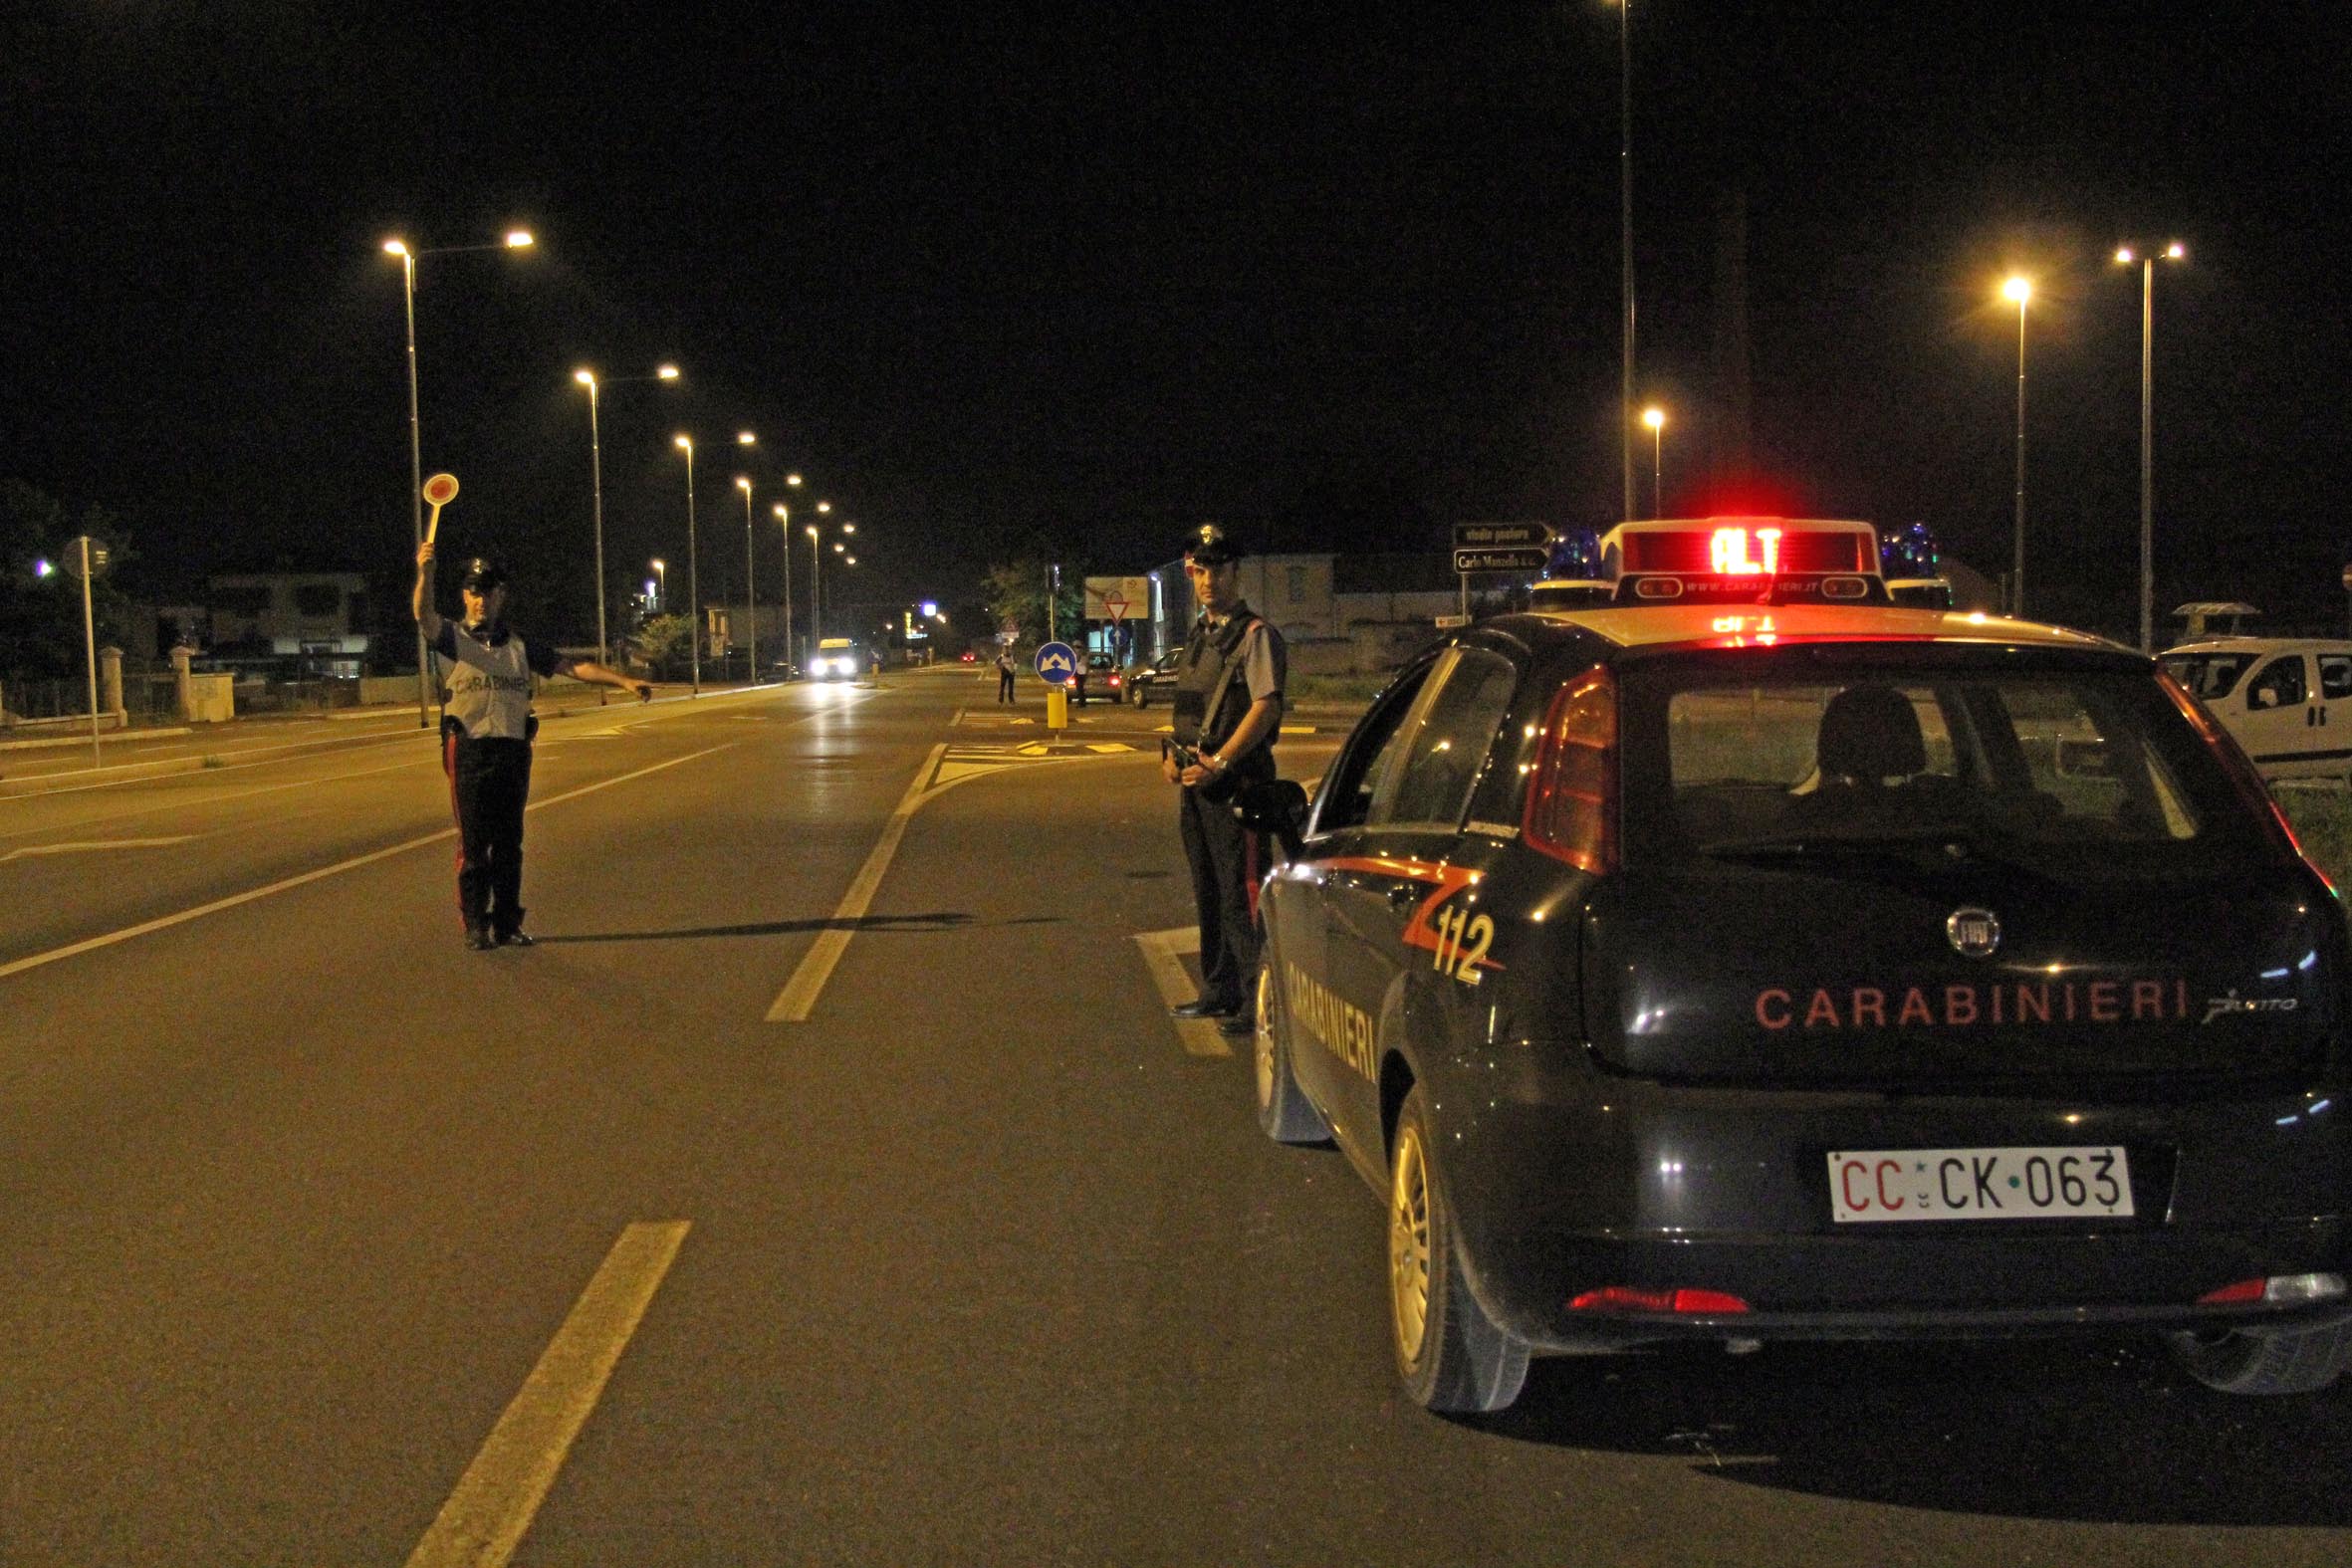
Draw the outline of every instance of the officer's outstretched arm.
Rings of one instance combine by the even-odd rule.
[[[438,637],[442,620],[433,604],[434,569],[433,564],[435,546],[430,540],[419,545],[416,558],[417,572],[412,592],[412,614],[428,643]]]
[[[571,662],[569,673],[582,681],[608,686],[636,695],[640,701],[649,701],[652,691],[651,685],[594,662],[582,660]]]

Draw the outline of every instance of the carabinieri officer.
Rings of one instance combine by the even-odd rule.
[[[564,674],[650,698],[651,686],[591,661],[572,659],[526,640],[506,625],[507,584],[504,569],[485,559],[473,559],[460,581],[465,614],[462,624],[443,619],[433,605],[434,543],[427,541],[419,547],[411,610],[432,650],[453,666],[443,724],[444,768],[449,777],[460,843],[458,894],[467,948],[483,952],[500,945],[531,946],[521,927],[522,842],[536,721],[530,713],[534,678]]]
[[[1244,786],[1276,778],[1275,748],[1284,702],[1287,656],[1281,633],[1251,610],[1239,591],[1240,551],[1223,529],[1212,523],[1192,532],[1185,555],[1189,582],[1203,612],[1177,662],[1171,725],[1173,743],[1163,756],[1163,777],[1180,787],[1179,827],[1193,884],[1203,980],[1199,999],[1171,1008],[1177,1016],[1218,1018],[1223,1034],[1242,1036],[1253,1031],[1249,990],[1256,983],[1259,947],[1251,894],[1259,873],[1252,836],[1234,814],[1234,798]]]

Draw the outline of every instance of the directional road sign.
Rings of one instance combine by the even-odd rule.
[[[1549,552],[1540,548],[1458,548],[1453,553],[1454,569],[1458,572],[1499,571],[1541,571],[1547,563]]]
[[[1074,680],[1078,666],[1075,653],[1069,645],[1058,641],[1053,641],[1041,645],[1036,655],[1035,666],[1040,677],[1051,684],[1065,685]]]
[[[1453,527],[1453,545],[1457,551],[1469,549],[1518,547],[1538,549],[1551,545],[1556,535],[1548,525],[1540,522],[1485,523],[1458,524]]]

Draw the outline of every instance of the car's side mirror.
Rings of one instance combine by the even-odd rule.
[[[1298,853],[1308,802],[1304,788],[1294,781],[1275,780],[1252,784],[1238,793],[1234,802],[1235,814],[1251,830],[1273,834],[1281,844],[1287,857],[1295,858]]]

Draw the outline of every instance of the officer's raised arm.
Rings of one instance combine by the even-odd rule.
[[[412,593],[412,614],[427,641],[437,639],[443,621],[433,603],[435,544],[428,540],[419,545],[416,556],[417,571]]]

